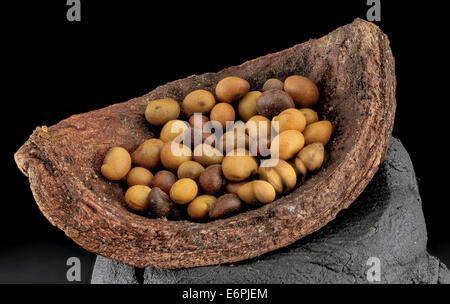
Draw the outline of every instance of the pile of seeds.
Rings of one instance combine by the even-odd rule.
[[[283,81],[269,78],[264,85],[262,91],[250,91],[250,84],[240,77],[226,77],[217,83],[214,94],[209,91],[200,89],[189,93],[181,103],[169,98],[154,100],[148,103],[144,116],[150,124],[161,127],[160,137],[146,140],[131,154],[123,147],[113,147],[106,153],[101,170],[102,175],[113,181],[125,181],[129,188],[125,191],[125,202],[130,209],[155,218],[182,219],[188,217],[197,221],[213,220],[230,216],[244,210],[273,202],[277,197],[290,191],[306,179],[307,173],[318,170],[324,162],[325,146],[332,135],[333,127],[329,121],[320,121],[317,112],[312,109],[319,101],[319,89],[310,79],[294,74]],[[180,120],[181,111],[188,121]]]

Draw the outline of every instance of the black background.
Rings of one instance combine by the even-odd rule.
[[[13,154],[28,137],[36,126],[54,124],[70,115],[96,109],[143,95],[159,85],[194,74],[216,71],[326,34],[337,27],[351,22],[357,17],[365,19],[368,8],[365,0],[353,1],[254,1],[187,2],[179,3],[168,1],[161,3],[150,1],[145,5],[141,2],[124,1],[118,2],[81,0],[81,22],[68,22],[66,18],[66,1],[19,1],[14,7],[3,10],[2,48],[5,52],[3,70],[5,78],[2,102],[3,132],[6,143],[3,147],[7,181],[0,217],[1,232],[0,263],[0,283],[66,283],[66,259],[71,256],[80,257],[83,266],[82,279],[87,282],[94,257],[67,238],[64,233],[52,226],[40,213],[29,189],[27,178],[20,173],[13,160]],[[437,72],[446,70],[446,48],[442,45],[444,22],[438,15],[442,8],[431,1],[421,5],[406,1],[382,1],[382,22],[375,22],[389,35],[396,62],[398,87],[397,92],[397,112],[394,135],[401,140],[409,152],[415,167],[423,202],[429,237],[428,250],[450,266],[450,243],[448,233],[449,202],[446,195],[448,166],[446,142],[447,122],[445,109],[448,76]]]

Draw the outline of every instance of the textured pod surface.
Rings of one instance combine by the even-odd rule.
[[[342,27],[319,39],[314,39],[277,53],[268,55],[218,72],[194,76],[168,83],[139,98],[68,118],[51,127],[38,127],[14,156],[21,171],[29,177],[30,185],[39,208],[49,221],[61,229],[78,244],[90,251],[138,267],[175,268],[208,265],[245,260],[288,245],[324,226],[358,197],[376,172],[385,155],[395,117],[395,65],[387,36],[374,24],[358,19],[351,24]],[[180,101],[191,91],[200,88],[212,91],[219,80],[230,75],[241,77],[249,81],[252,89],[260,90],[268,78],[283,78],[294,74],[303,75],[311,79],[318,85],[321,95],[319,103],[322,118],[332,122],[335,127],[334,134],[326,148],[330,155],[322,169],[310,178],[300,187],[269,205],[228,218],[207,223],[197,223],[186,221],[167,221],[146,218],[130,212],[125,207],[123,190],[119,183],[102,178],[99,171],[105,153],[113,146],[121,146],[132,151],[146,139],[158,136],[157,129],[148,125],[143,114],[149,101],[160,98],[172,98]]]

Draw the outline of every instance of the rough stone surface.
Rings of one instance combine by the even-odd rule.
[[[427,235],[415,173],[409,156],[399,140],[392,138],[385,161],[365,191],[350,208],[341,212],[334,221],[317,232],[287,247],[259,257],[238,263],[194,268],[170,270],[161,270],[149,267],[145,269],[142,281],[149,284],[168,283],[367,283],[367,270],[371,267],[367,264],[368,258],[375,257],[381,261],[381,283],[443,283],[450,284],[450,273],[444,264],[434,257],[429,255],[426,250]],[[111,283],[135,280],[132,268],[102,257],[98,257],[92,280],[94,282]],[[124,267],[129,271],[121,271]]]
[[[221,264],[246,260],[277,249],[285,247],[325,226],[342,210],[348,207],[363,191],[383,161],[394,122],[396,104],[395,97],[395,65],[388,38],[376,25],[357,18],[353,23],[341,27],[321,38],[310,40],[274,54],[270,54],[218,72],[192,76],[162,85],[144,96],[98,110],[72,116],[50,127],[38,127],[15,155],[16,162],[21,171],[29,177],[30,187],[40,210],[49,221],[86,250],[136,267],[181,268]],[[148,103],[157,98],[172,98],[181,102],[188,93],[200,88],[213,92],[218,81],[232,75],[246,79],[253,89],[260,89],[268,78],[284,79],[291,75],[302,75],[308,77],[318,85],[320,92],[318,108],[321,118],[331,121],[334,128],[333,136],[327,146],[327,160],[319,171],[306,180],[304,184],[271,204],[227,218],[205,223],[196,223],[188,220],[170,221],[148,218],[130,211],[124,202],[124,188],[121,183],[108,181],[100,173],[101,163],[107,151],[114,146],[121,146],[132,152],[146,139],[159,135],[159,129],[147,123],[143,114]]]

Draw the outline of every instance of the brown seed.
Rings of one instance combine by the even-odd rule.
[[[245,132],[245,128],[242,128],[242,130],[236,129],[231,130],[233,131],[229,131],[222,135],[221,139],[218,141],[220,144],[220,149],[224,152],[222,153],[226,154],[236,149],[248,149],[249,147],[249,137]]]
[[[180,165],[184,162],[192,160],[192,153],[191,149],[186,146],[182,144],[178,144],[170,141],[165,143],[162,148],[160,155],[161,161],[163,165],[166,169],[173,170],[177,170]]]
[[[196,147],[195,148],[193,152],[193,157],[195,161],[206,167],[212,165],[221,163],[224,157],[222,153],[217,149],[209,145],[205,144],[201,144]]]
[[[209,212],[210,219],[215,219],[224,218],[232,215],[237,213],[241,208],[242,204],[239,198],[236,194],[230,193],[231,194],[226,194],[219,197],[213,205]]]
[[[249,119],[257,114],[256,104],[256,100],[261,96],[261,92],[257,91],[251,91],[253,92],[249,92],[239,101],[238,108],[238,113],[240,118],[245,122]]]
[[[152,189],[148,197],[148,212],[150,217],[157,218],[164,218],[173,219],[180,218],[183,212],[181,208],[173,202],[172,202],[167,194],[159,188],[152,188]]]
[[[160,163],[160,153],[161,149],[164,144],[162,140],[154,138],[145,141],[133,152],[131,156],[133,164],[136,166],[143,167],[151,170],[157,167]]]
[[[205,169],[202,165],[197,162],[193,161],[189,161],[182,163],[179,167],[177,171],[177,175],[179,179],[184,178],[190,178],[196,181],[205,170]]]
[[[269,182],[260,180],[256,180],[239,187],[238,191],[238,195],[241,200],[250,205],[268,204],[274,201],[276,196],[276,192],[273,186]]]
[[[204,114],[209,112],[216,103],[215,99],[212,93],[208,91],[200,89],[193,91],[187,95],[184,99],[182,103],[182,109],[185,115],[188,117],[195,113],[200,113]]]
[[[184,133],[190,129],[190,128],[187,122],[180,120],[171,120],[166,123],[163,127],[160,133],[160,138],[163,142],[167,142],[177,140],[178,143],[180,143]]]
[[[216,194],[222,188],[225,183],[225,181],[222,175],[222,165],[211,165],[204,170],[201,174],[199,178],[199,182],[198,183],[200,188],[204,193],[209,194]]]
[[[274,138],[271,144],[270,148],[271,154],[273,158],[277,158],[284,160],[288,160],[294,157],[303,147],[305,143],[305,139],[301,132],[294,130],[289,130],[281,133]]]
[[[317,86],[309,79],[302,76],[294,75],[287,78],[284,83],[284,88],[285,92],[291,96],[295,103],[298,107],[307,108],[312,107],[317,104],[319,97],[319,92]]]
[[[103,163],[101,167],[101,174],[110,180],[119,180],[125,177],[128,173],[131,168],[131,158],[129,152],[125,149],[121,147],[112,147],[106,154],[104,158]]]
[[[177,179],[175,175],[171,172],[166,170],[161,170],[156,173],[153,178],[152,183],[152,187],[155,188],[159,188],[166,193],[169,194],[171,188],[174,183],[175,183]]]
[[[260,168],[259,166],[258,172],[260,179],[264,180],[270,183],[278,193],[282,193],[287,192],[293,189],[297,182],[297,175],[293,167],[287,162],[283,160],[269,160],[262,161]],[[270,166],[271,162],[274,162],[275,166]]]
[[[196,182],[191,179],[187,178],[183,178],[174,183],[170,190],[169,194],[172,201],[180,205],[184,205],[192,201],[196,197],[198,192],[198,188]]]
[[[172,99],[169,98],[156,100],[151,101],[147,106],[145,112],[145,117],[148,122],[153,125],[157,126],[162,125],[171,120],[177,119],[180,113],[180,107],[177,101]]]
[[[273,129],[280,133],[284,131],[291,130],[296,130],[302,133],[306,126],[306,120],[304,114],[300,110],[292,108],[285,110],[276,116],[272,120],[272,125]]]
[[[188,205],[187,210],[189,217],[195,220],[201,220],[205,219],[210,216],[209,215],[209,211],[216,201],[216,197],[215,197],[211,195],[201,195],[197,197]]]
[[[270,119],[285,110],[291,108],[295,108],[295,105],[292,99],[288,94],[283,91],[277,90],[270,90],[265,92],[260,96],[256,102],[257,112],[261,115],[266,117]]]
[[[150,186],[153,178],[153,174],[147,169],[142,167],[135,167],[131,169],[127,175],[127,180],[126,178],[127,183],[130,187],[136,185],[141,185]]]
[[[270,90],[283,90],[284,85],[283,82],[278,79],[272,78],[270,79],[268,79],[264,84],[262,89],[264,92]]]
[[[215,89],[215,93],[218,100],[222,102],[231,103],[235,101],[239,100],[247,93],[250,88],[250,84],[245,80],[241,78],[232,76],[231,77],[227,77],[219,81]]]
[[[191,136],[190,147],[193,149],[199,145],[203,143],[204,143],[213,147],[215,146],[216,138],[214,134],[207,132],[202,131],[200,128],[191,128],[190,130]],[[185,141],[184,143],[186,145],[187,145]]]
[[[242,150],[238,149],[230,153],[223,159],[222,166],[222,170],[225,177],[230,181],[235,182],[239,182],[244,180],[257,173],[258,165],[256,161],[250,154],[248,150]]]
[[[331,137],[333,131],[333,127],[330,121],[320,121],[311,124],[307,126],[303,133],[305,138],[305,144],[308,145],[315,142],[319,142],[323,144],[324,145],[326,145]]]
[[[233,107],[229,104],[227,103],[219,103],[215,105],[211,111],[210,116],[210,120],[219,122],[222,126],[223,129],[227,129],[227,123],[229,125],[235,121],[235,111]]]
[[[304,108],[299,110],[304,114],[306,121],[306,125],[309,125],[320,120],[319,119],[317,112],[311,109],[308,108]]]
[[[204,115],[191,115],[189,119],[189,123],[192,128],[197,128],[202,129],[205,124],[209,121],[208,117]]]
[[[250,181],[241,181],[243,182],[231,183],[227,183],[225,189],[226,191],[230,193],[234,193],[237,194],[238,189],[243,185],[249,182]]]
[[[304,163],[297,157],[296,158],[288,162],[292,165],[297,175],[297,180],[301,182],[304,182],[307,173],[307,169]]]
[[[298,153],[297,158],[301,160],[309,171],[314,171],[318,169],[322,166],[324,159],[325,150],[323,144],[319,142],[317,142],[306,146]]]
[[[139,185],[134,185],[127,190],[125,194],[125,201],[128,206],[132,209],[138,211],[146,211],[148,208],[148,198],[150,191],[151,193],[151,188],[147,186]]]

